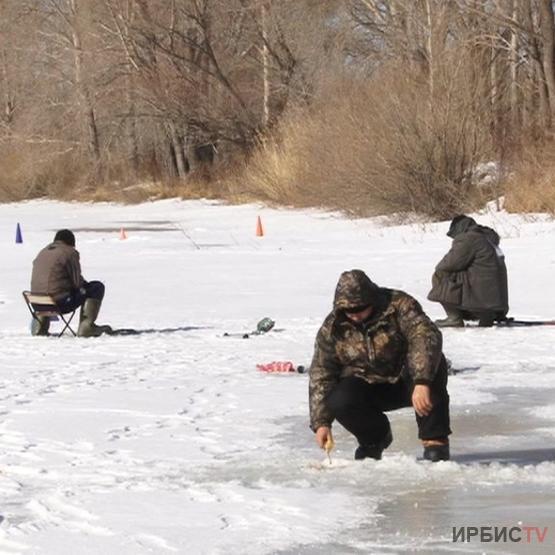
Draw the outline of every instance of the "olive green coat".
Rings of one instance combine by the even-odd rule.
[[[465,216],[456,221],[447,234],[453,238],[451,249],[436,266],[428,299],[462,310],[474,313],[491,311],[503,316],[509,311],[508,300],[507,272],[503,254],[498,245],[499,237],[494,230],[477,224],[473,219]]]

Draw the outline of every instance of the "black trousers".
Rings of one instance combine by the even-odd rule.
[[[329,394],[326,400],[327,406],[337,421],[357,438],[360,445],[371,445],[380,442],[390,430],[390,424],[385,412],[412,406],[412,394],[414,385],[409,376],[403,376],[396,384],[383,383],[371,384],[359,377],[350,377],[342,379]],[[430,386],[433,407],[429,415],[420,417],[415,412],[418,429],[418,438],[423,439],[433,439],[445,437],[451,433],[449,414],[449,396],[447,392],[447,367],[443,359],[434,381]]]
[[[99,281],[91,281],[85,283],[81,289],[72,292],[62,299],[57,301],[57,304],[63,314],[71,312],[83,304],[87,298],[96,299],[102,301],[105,293],[105,287],[103,283]]]

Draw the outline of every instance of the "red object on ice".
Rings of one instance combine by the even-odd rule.
[[[269,363],[263,364],[257,364],[256,366],[259,371],[270,373],[281,373],[296,372],[297,370],[293,363],[290,361],[274,361]]]

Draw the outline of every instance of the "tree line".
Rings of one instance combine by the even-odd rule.
[[[555,121],[555,20],[552,0],[3,0],[0,5],[0,173],[0,187],[5,197],[30,196],[104,185],[115,190],[141,180],[163,181],[186,189],[189,183],[208,182],[253,167],[246,181],[263,180],[272,156],[276,164],[287,164],[287,134],[313,125],[316,134],[292,143],[306,152],[295,154],[324,167],[344,166],[341,179],[351,182],[359,201],[370,189],[363,184],[373,181],[373,196],[412,197],[415,204],[422,194],[432,195],[440,180],[448,184],[440,203],[448,203],[471,185],[473,171],[483,159],[508,160],[528,144],[546,145],[552,140]],[[317,196],[317,186],[342,197],[341,186],[314,171],[313,184],[303,193],[301,183],[259,185],[296,191],[292,196]],[[380,153],[385,162],[370,168],[360,164],[365,155]],[[336,116],[338,124],[326,134],[325,127]],[[342,149],[329,144],[335,141],[347,143]],[[344,159],[332,162],[337,150]]]

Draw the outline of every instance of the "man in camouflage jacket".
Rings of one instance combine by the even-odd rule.
[[[424,457],[433,461],[449,459],[449,397],[447,391],[447,367],[442,351],[442,335],[414,298],[404,292],[380,287],[373,283],[361,269],[342,272],[336,288],[333,311],[326,318],[317,335],[314,354],[310,370],[309,394],[311,427],[316,434],[317,443],[323,448],[331,435],[331,425],[335,419],[357,438],[359,445],[355,453],[355,459],[371,458],[380,459],[383,450],[392,442],[390,424],[384,412],[412,405],[415,409],[420,438],[424,445]]]

